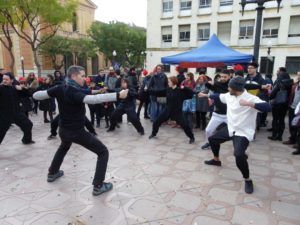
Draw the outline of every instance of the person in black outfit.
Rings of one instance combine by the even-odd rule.
[[[154,121],[152,129],[152,132],[148,139],[150,139],[156,136],[160,127],[162,123],[167,121],[170,119],[176,121],[176,123],[182,127],[185,133],[190,139],[189,143],[192,144],[195,140],[194,135],[191,128],[188,123],[184,118],[183,116],[182,109],[183,101],[187,99],[191,99],[193,97],[194,93],[191,89],[185,87],[181,88],[177,88],[178,81],[176,77],[172,76],[168,78],[168,83],[169,87],[164,93],[160,93],[161,95],[165,95],[167,99],[167,101],[165,109],[159,114],[158,118]]]
[[[151,79],[151,75],[146,75],[149,73],[145,70],[144,69],[143,74],[145,77],[143,80],[142,84],[139,91],[139,97],[140,103],[137,112],[138,118],[140,118],[140,112],[142,108],[142,107],[145,103],[144,110],[144,118],[146,119],[150,119],[149,115],[148,114],[148,108],[150,101],[150,96],[148,90],[149,83]]]
[[[290,77],[288,73],[286,73],[286,69],[284,67],[280,67],[277,73],[277,78],[275,82],[274,83],[273,89],[270,95],[270,98],[272,106],[272,113],[273,117],[272,126],[272,136],[268,137],[271,140],[275,140],[282,141],[282,137],[285,127],[285,116],[288,110],[288,97],[291,90],[293,84],[293,80]],[[280,90],[282,93],[282,91],[286,92],[285,100],[279,103],[276,99],[276,97],[278,97]]]
[[[179,88],[181,84],[186,78],[184,74],[185,71],[184,68],[180,68],[178,65],[176,68],[176,70],[178,73],[177,77],[178,83],[177,87],[178,86]]]
[[[112,189],[112,184],[104,182],[109,154],[108,149],[93,135],[88,132],[84,129],[86,109],[84,104],[98,104],[102,102],[115,101],[119,98],[125,98],[127,95],[127,91],[117,93],[94,95],[87,95],[82,91],[85,81],[85,71],[83,67],[77,66],[72,66],[68,68],[67,76],[68,78],[66,85],[59,85],[44,91],[39,91],[34,93],[33,97],[38,100],[43,100],[54,96],[57,99],[60,116],[59,133],[61,139],[61,143],[52,161],[49,171],[47,181],[52,182],[63,175],[65,173],[60,168],[65,156],[73,143],[81,145],[93,152],[98,156],[93,184],[94,186],[93,191],[93,195],[99,195]]]
[[[20,127],[24,134],[22,140],[23,144],[33,144],[34,142],[32,139],[32,128],[33,124],[32,123],[21,110],[20,103],[20,98],[24,96],[29,96],[29,92],[21,86],[17,85],[13,86],[14,78],[11,72],[3,75],[2,85],[0,85],[0,144],[1,144],[8,130],[13,123]]]
[[[135,100],[137,96],[135,89],[131,89],[129,82],[127,79],[123,79],[121,83],[121,88],[124,90],[129,90],[127,98],[123,100],[121,100],[119,104],[112,114],[110,118],[110,128],[106,131],[109,132],[115,130],[117,123],[118,118],[124,114],[127,114],[128,119],[133,125],[139,134],[144,135],[144,129],[141,124],[139,120],[135,111]]]
[[[43,110],[44,123],[50,123],[53,119],[53,113],[51,105],[51,99],[47,99],[39,102],[39,108],[42,112]],[[46,90],[53,86],[54,78],[52,75],[48,74],[43,84],[38,87],[37,91]],[[47,115],[48,113],[50,120],[50,121],[48,120]]]

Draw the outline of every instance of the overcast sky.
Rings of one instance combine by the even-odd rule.
[[[115,20],[127,23],[133,23],[137,25],[137,26],[141,26],[146,28],[147,8],[147,0],[92,0],[98,7],[98,8],[95,15],[95,19],[100,21],[107,22],[114,20]]]

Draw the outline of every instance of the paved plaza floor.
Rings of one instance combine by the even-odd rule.
[[[97,131],[99,139],[109,148],[110,156],[106,179],[114,184],[114,188],[111,192],[96,197],[92,196],[92,180],[95,168],[96,158],[94,154],[75,144],[71,148],[62,165],[65,175],[53,183],[46,183],[47,169],[60,142],[59,139],[48,141],[49,124],[43,124],[41,115],[31,117],[34,123],[33,134],[36,144],[29,146],[21,145],[21,131],[15,126],[10,129],[0,149],[0,225],[131,225],[136,224],[171,225],[300,225],[300,156],[291,156],[293,149],[278,142],[272,142],[267,139],[268,134],[265,129],[259,132],[256,140],[250,146],[248,150],[251,175],[254,181],[255,192],[251,195],[244,194],[244,183],[234,161],[232,146],[230,142],[222,145],[221,150],[222,167],[204,166],[203,161],[212,157],[211,152],[199,149],[204,140],[204,131],[195,130],[196,144],[188,144],[188,139],[180,129],[162,125],[157,138],[147,140],[151,130],[151,121],[142,120],[146,133],[142,138],[126,121],[113,133],[107,133],[104,128],[104,120]]]

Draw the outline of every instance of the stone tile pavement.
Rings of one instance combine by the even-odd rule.
[[[196,143],[192,145],[188,144],[188,139],[180,129],[163,126],[156,139],[148,140],[151,129],[150,121],[141,120],[147,133],[142,137],[137,134],[131,125],[125,122],[113,133],[105,133],[103,121],[97,132],[100,139],[110,149],[110,157],[106,179],[114,183],[114,190],[97,198],[91,195],[92,188],[91,183],[95,167],[96,155],[74,144],[65,159],[62,168],[66,175],[53,183],[46,183],[47,168],[59,144],[59,139],[48,141],[49,125],[42,123],[42,117],[32,116],[34,124],[33,135],[36,144],[29,146],[21,145],[21,131],[15,126],[10,129],[0,149],[0,225],[131,225],[135,224],[168,225],[182,224],[189,225],[300,225],[300,156],[291,156],[292,149],[277,142],[272,142],[267,139],[268,133],[264,130],[260,131],[256,139],[248,149],[250,168],[256,191],[251,195],[244,194],[242,178],[235,165],[231,142],[223,144],[221,150],[222,168],[217,168],[204,165],[203,160],[211,158],[211,151],[201,151],[200,147],[204,140],[204,131],[195,130]]]

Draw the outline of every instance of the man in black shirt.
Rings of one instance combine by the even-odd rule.
[[[23,144],[33,144],[32,137],[32,128],[33,124],[32,123],[21,110],[20,104],[20,97],[29,97],[29,92],[21,86],[17,85],[13,85],[15,79],[11,73],[3,74],[3,80],[0,86],[0,144],[1,144],[6,134],[12,123],[14,123],[21,128],[24,134],[22,140]]]
[[[126,98],[129,91],[122,91],[119,93],[104,94],[96,95],[87,95],[82,90],[85,80],[85,75],[84,68],[77,66],[72,66],[68,69],[67,76],[67,80],[66,85],[59,85],[44,91],[37,92],[32,96],[37,100],[43,100],[52,97],[57,99],[60,116],[59,125],[59,134],[61,138],[61,143],[54,157],[49,170],[47,182],[53,182],[64,174],[63,170],[59,170],[65,156],[73,143],[78,144],[90,150],[98,155],[95,174],[93,182],[94,187],[93,190],[93,195],[99,195],[112,189],[113,184],[104,182],[109,153],[105,145],[104,145],[94,136],[84,129],[86,111],[85,110],[85,104],[98,104],[104,102],[116,101],[119,98]]]

